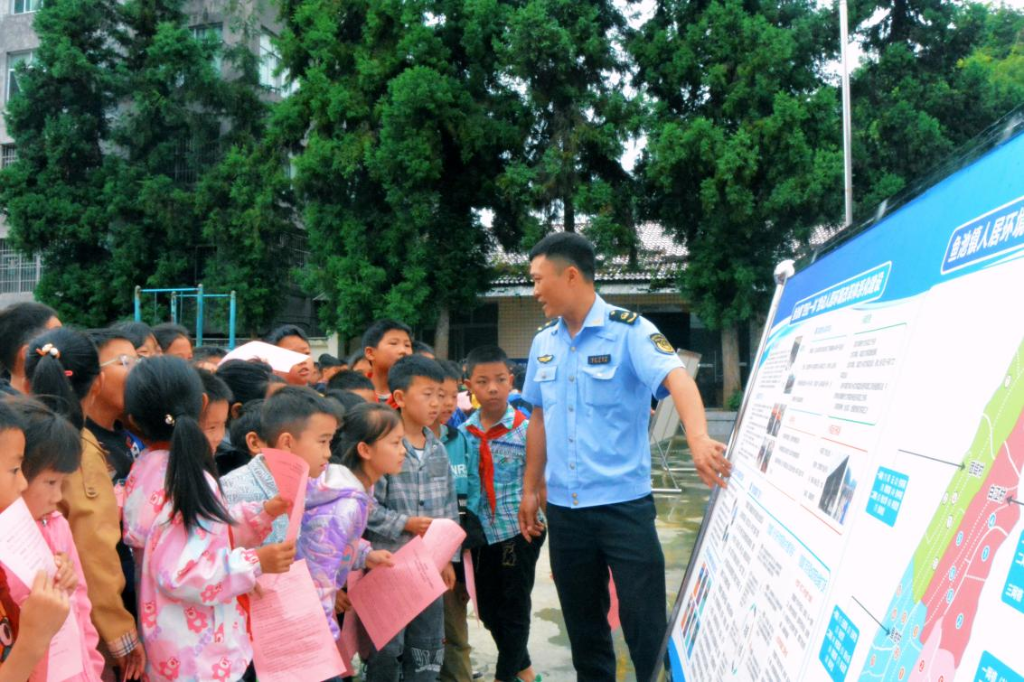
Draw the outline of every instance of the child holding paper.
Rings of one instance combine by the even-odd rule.
[[[396,408],[399,406],[392,400],[392,390],[389,384],[389,371],[399,359],[412,354],[412,330],[405,323],[390,319],[383,319],[375,322],[365,331],[362,339],[365,357],[371,364],[371,369],[368,375],[373,384],[378,400]]]
[[[488,544],[475,552],[477,597],[481,620],[491,633],[498,650],[495,678],[498,682],[533,682],[540,679],[533,671],[528,649],[532,592],[537,562],[544,535],[527,542],[520,534],[518,512],[522,496],[528,419],[508,403],[512,379],[505,352],[497,346],[483,346],[471,351],[466,359],[470,390],[481,406],[460,428],[468,437],[472,448],[478,453],[482,492],[477,506]]]
[[[334,403],[306,387],[286,386],[266,399],[261,410],[261,431],[270,448],[291,453],[309,465],[309,478],[316,478],[322,474],[330,458],[330,445],[338,426],[338,412]],[[264,502],[278,495],[280,491],[264,454],[258,454],[248,464],[222,477],[221,485],[228,502],[233,505],[242,502]],[[265,542],[280,542],[284,540],[289,521],[286,516],[274,521],[273,530]]]
[[[405,435],[406,456],[400,473],[385,475],[376,483],[374,494],[377,504],[371,511],[366,536],[375,547],[396,551],[417,535],[425,535],[434,519],[446,518],[458,523],[459,517],[454,481],[444,446],[428,428],[437,420],[440,409],[439,395],[444,376],[437,361],[414,355],[400,358],[389,371],[388,380],[395,402],[400,406]],[[401,678],[406,682],[436,682],[444,656],[444,619],[443,598],[439,597],[381,649],[373,653],[367,662],[366,682],[396,682]],[[448,563],[441,572],[445,584],[449,590],[454,588],[455,578],[452,564]]]
[[[339,591],[345,586],[350,571],[392,565],[391,554],[388,550],[372,550],[370,543],[362,539],[373,502],[373,487],[382,476],[400,473],[405,455],[403,442],[404,429],[399,415],[389,407],[375,403],[361,403],[344,415],[340,431],[341,437],[332,454],[332,462],[320,477],[310,482],[296,555],[306,561],[318,592],[333,636],[338,639],[340,633],[334,607],[340,602],[341,611],[348,611],[348,600],[344,597],[338,598]]]
[[[35,667],[47,656],[51,640],[65,622],[69,614],[69,595],[42,570],[35,575],[28,597],[19,604],[11,594],[10,583],[17,579],[0,565],[0,634],[0,682],[26,681]],[[25,437],[21,420],[7,403],[0,402],[0,514],[19,500],[28,485],[22,471],[25,447]]]
[[[60,513],[57,506],[61,499],[61,487],[65,477],[77,470],[80,464],[82,448],[80,433],[65,419],[37,401],[25,399],[10,403],[24,425],[25,444],[23,470],[29,486],[21,496],[55,558],[58,569],[55,577],[57,584],[69,594],[72,615],[77,624],[78,648],[83,666],[81,673],[65,679],[99,682],[103,674],[104,659],[97,649],[100,637],[90,619],[91,606],[86,589],[85,579],[68,522]],[[9,581],[11,593],[15,602],[28,598],[29,586],[12,577]],[[47,680],[47,664],[39,663],[29,680]]]
[[[258,543],[270,532],[272,519],[287,510],[287,504],[278,497],[264,505],[240,505],[234,509],[246,522],[236,524],[224,505],[215,477],[212,453],[198,422],[204,400],[202,383],[196,372],[181,359],[169,356],[150,359],[136,367],[128,377],[125,400],[127,411],[147,447],[133,467],[127,483],[127,497],[124,510],[125,541],[135,552],[142,637],[148,656],[145,674],[151,682],[178,680],[238,680],[246,671],[253,657],[247,630],[246,598],[262,573],[286,573],[294,558],[294,543],[264,545],[254,550],[243,548]]]

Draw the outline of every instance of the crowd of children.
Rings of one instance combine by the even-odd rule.
[[[53,680],[51,641],[72,620],[83,665],[74,680],[255,680],[250,604],[261,597],[260,576],[287,573],[295,560],[305,560],[332,636],[338,640],[353,607],[345,588],[351,572],[389,570],[397,552],[441,518],[460,524],[467,538],[439,571],[446,590],[383,646],[362,651],[363,679],[372,682],[468,682],[481,676],[472,670],[467,619],[470,585],[476,585],[479,615],[499,650],[493,678],[500,682],[537,681],[528,650],[532,587],[541,543],[523,541],[518,528],[529,407],[514,395],[514,366],[496,345],[474,349],[462,365],[439,359],[402,322],[381,319],[365,331],[361,351],[346,360],[323,354],[282,372],[259,360],[225,360],[223,349],[192,346],[187,330],[171,323],[154,327],[135,322],[85,331],[62,326],[53,309],[25,302],[0,311],[0,514],[24,504],[49,548],[55,569],[25,581],[0,561],[0,680]],[[298,534],[288,532],[293,502],[279,491],[269,456],[300,459],[308,474]],[[264,341],[310,357],[310,342],[300,327],[286,326],[273,331]]]

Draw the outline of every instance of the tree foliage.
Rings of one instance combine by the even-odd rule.
[[[990,8],[976,3],[956,3],[945,0],[886,0],[855,5],[855,14],[867,59],[852,77],[854,145],[854,184],[859,216],[869,214],[879,202],[931,176],[955,150],[961,147],[1002,116],[1024,102],[1024,74],[1020,41],[1024,16],[1007,7]]]
[[[327,326],[352,336],[376,315],[393,315],[414,324],[429,324],[443,307],[471,306],[477,293],[486,287],[488,238],[480,223],[480,212],[502,206],[500,188],[510,159],[522,145],[521,103],[516,93],[501,81],[494,44],[502,29],[506,6],[493,0],[384,0],[289,0],[283,6],[282,62],[302,86],[275,111],[269,133],[274,145],[294,150],[295,190],[309,239],[310,261],[307,283],[330,299],[322,315]],[[508,240],[517,237],[520,220],[499,210],[502,217],[496,229]]]
[[[253,56],[247,47],[231,58],[240,76],[225,80],[215,66],[220,41],[193,36],[182,0],[128,0],[122,3],[84,3],[71,0],[49,0],[34,18],[40,44],[32,66],[19,75],[20,94],[9,103],[8,127],[17,144],[18,161],[0,173],[0,197],[15,244],[24,251],[42,254],[44,269],[36,297],[56,307],[64,320],[98,326],[129,312],[135,285],[162,287],[192,285],[208,277],[213,285],[246,282],[239,307],[259,323],[266,323],[277,309],[250,276],[252,269],[238,268],[236,259],[217,250],[224,240],[245,242],[231,231],[251,228],[212,208],[210,202],[225,197],[224,183],[234,179],[236,157],[224,152],[237,144],[251,144],[267,111],[255,86]],[[260,265],[271,264],[281,261],[271,253]]]
[[[36,295],[56,308],[62,318],[90,324],[105,321],[117,306],[115,302],[125,292],[118,292],[109,276],[111,211],[106,195],[119,169],[105,150],[111,139],[111,122],[106,113],[113,110],[123,90],[119,75],[120,56],[114,41],[121,29],[117,3],[84,3],[53,1],[36,15],[34,26],[41,39],[31,67],[17,74],[20,93],[8,103],[5,123],[17,143],[18,161],[0,172],[0,203],[4,208],[12,240],[19,249],[43,254],[44,270]]]
[[[530,128],[522,156],[513,163],[509,173],[510,188],[526,199],[527,204],[548,224],[560,222],[568,232],[576,229],[578,210],[589,218],[588,233],[610,251],[633,246],[634,209],[631,176],[621,167],[626,141],[638,126],[638,99],[626,96],[629,79],[629,58],[621,49],[628,30],[625,14],[613,0],[530,0],[509,10],[509,26],[499,37],[499,50],[507,75],[522,89],[530,117]]]
[[[728,326],[762,309],[770,292],[772,268],[815,226],[835,220],[842,185],[841,142],[836,91],[825,82],[824,63],[831,55],[833,17],[809,0],[786,0],[780,3],[736,0],[662,0],[655,14],[629,42],[637,63],[639,81],[653,99],[647,125],[648,143],[639,168],[646,188],[646,214],[662,223],[688,247],[687,264],[681,275],[681,288],[697,314],[711,326]]]
[[[765,308],[773,265],[805,241],[812,228],[840,222],[842,187],[836,14],[813,0],[659,0],[645,24],[631,29],[621,3],[601,0],[280,0],[282,67],[299,88],[286,97],[260,87],[258,46],[262,0],[229,0],[241,39],[230,50],[192,34],[183,0],[128,0],[112,3],[48,0],[34,19],[41,43],[32,66],[17,73],[20,94],[8,104],[7,125],[18,146],[18,161],[0,172],[0,199],[15,246],[45,260],[37,295],[73,322],[98,325],[128,312],[134,287],[205,283],[208,289],[237,289],[243,330],[256,334],[270,325],[296,283],[323,300],[322,320],[329,329],[355,335],[372,318],[390,314],[424,327],[446,311],[469,307],[490,282],[488,259],[495,245],[521,250],[556,225],[583,226],[602,254],[638,254],[635,225],[641,219],[660,221],[689,251],[679,285],[695,311],[711,326],[730,326]],[[855,186],[862,211],[929,176],[956,149],[1024,100],[1024,16],[1012,9],[946,0],[856,0],[851,6],[853,25],[867,57],[853,77]],[[621,163],[627,143],[640,135],[647,146],[634,173]],[[229,67],[221,73],[212,61],[220,50]]]

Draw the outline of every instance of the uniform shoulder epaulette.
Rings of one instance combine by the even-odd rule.
[[[619,309],[609,311],[609,316],[610,320],[631,325],[639,318],[639,313],[631,311]]]
[[[541,326],[536,330],[539,332],[549,328],[557,324],[560,318],[554,318]]]

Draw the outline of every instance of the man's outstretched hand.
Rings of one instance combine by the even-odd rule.
[[[725,488],[727,484],[727,480],[731,473],[732,465],[725,457],[726,446],[722,443],[714,440],[709,436],[705,435],[700,437],[688,438],[688,442],[696,470],[702,481],[710,487],[718,486]]]

